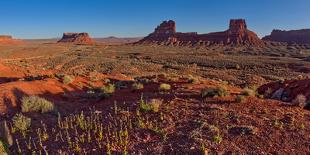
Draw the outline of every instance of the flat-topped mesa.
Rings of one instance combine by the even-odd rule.
[[[9,35],[0,35],[0,39],[2,40],[13,39],[13,37]]]
[[[268,35],[262,38],[262,39],[266,41],[281,42],[289,43],[304,44],[310,44],[310,29],[302,29],[300,30],[292,30],[288,31],[282,30],[273,30],[270,35]]]
[[[169,44],[178,45],[188,45],[199,44],[206,45],[219,44],[239,46],[247,45],[258,46],[263,46],[264,42],[253,32],[247,29],[246,23],[244,19],[234,19],[230,21],[229,29],[225,31],[221,32],[217,32],[205,34],[199,34],[195,32],[186,33],[176,32],[176,26],[175,22],[171,20],[165,21],[158,26],[153,33],[149,34],[149,35],[135,44],[148,43],[153,43],[171,45]]]
[[[18,44],[24,43],[21,41],[23,40],[15,39],[11,36],[9,35],[0,35],[0,44],[2,45],[11,44],[15,44],[13,45]]]
[[[82,45],[91,45],[95,43],[89,36],[89,34],[84,32],[85,33],[64,33],[62,39],[57,42],[60,43],[70,43]]]

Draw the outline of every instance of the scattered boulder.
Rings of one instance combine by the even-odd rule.
[[[295,44],[310,44],[310,29],[302,29],[300,30],[292,30],[288,31],[282,30],[273,30],[270,35],[268,35],[262,38],[262,39],[266,41],[283,42],[291,44],[297,43]]]
[[[288,80],[283,82],[277,81],[279,82],[274,82],[266,84],[262,86],[258,89],[258,92],[265,95],[265,97],[274,99],[281,100],[286,102],[290,102],[294,101],[297,97],[297,96],[301,95],[305,97],[306,103],[310,103],[310,79],[305,79],[301,80]]]
[[[62,39],[57,42],[60,43],[71,43],[81,45],[91,45],[95,43],[95,42],[90,38],[88,33],[64,33]]]
[[[206,45],[206,46],[215,44],[234,45],[248,45],[263,46],[264,42],[253,32],[247,29],[246,23],[244,19],[231,19],[230,22],[229,29],[225,31],[205,34],[199,34],[196,32],[190,32],[186,33],[176,32],[176,26],[175,22],[171,20],[165,21],[158,26],[153,33],[152,33],[138,42],[138,44],[153,43],[171,45],[169,44],[178,45],[192,45],[197,44],[202,45]]]

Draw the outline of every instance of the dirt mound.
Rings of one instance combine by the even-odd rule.
[[[274,82],[266,84],[262,86],[258,89],[259,93],[264,94],[266,97],[280,100],[284,101],[289,102],[293,100],[299,95],[304,95],[307,99],[307,104],[310,100],[310,79],[307,79],[303,80],[289,80],[282,82]]]
[[[91,38],[90,38],[88,33],[64,33],[62,39],[57,42],[60,43],[70,43],[84,45],[91,45],[95,43]]]
[[[219,44],[230,45],[252,45],[263,46],[264,42],[258,38],[258,36],[253,32],[247,29],[246,23],[244,19],[234,19],[230,21],[230,25],[228,30],[221,32],[217,32],[205,34],[199,34],[195,32],[191,32],[187,33],[176,32],[176,26],[175,22],[171,20],[165,21],[158,26],[155,31],[137,43],[139,44],[150,43],[164,44],[185,45],[194,45],[192,44],[207,45]]]
[[[15,39],[14,40],[12,36],[6,35],[0,35],[0,45],[13,45],[11,44],[15,45],[18,44],[22,44],[23,43],[22,40]]]
[[[262,39],[267,41],[284,42],[289,43],[306,44],[310,44],[310,29],[303,29],[299,30],[293,30],[287,31],[277,30],[273,30],[270,35],[263,37]]]

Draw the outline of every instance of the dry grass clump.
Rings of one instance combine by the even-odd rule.
[[[30,127],[31,125],[31,118],[29,118],[25,116],[22,114],[17,114],[13,117],[12,121],[13,119],[13,126],[12,128],[13,132],[18,131],[24,135],[25,137],[26,133]]]
[[[144,85],[141,83],[136,83],[138,82],[132,84],[132,89],[135,90],[140,90],[144,88]]]
[[[301,107],[302,108],[306,107],[307,105],[306,99],[307,100],[305,96],[302,94],[298,94],[300,95],[297,95],[295,99],[292,101],[293,105],[296,105]]]
[[[103,93],[109,94],[113,94],[115,91],[115,85],[113,84],[109,84],[100,88]]]
[[[65,84],[69,84],[73,82],[74,81],[74,77],[67,75],[66,75],[62,78],[62,82]]]
[[[159,90],[166,91],[171,89],[171,85],[170,84],[162,83],[161,85],[160,83]]]
[[[39,112],[44,113],[53,111],[55,108],[53,103],[43,98],[36,96],[31,96],[27,97],[23,97],[22,99],[22,103],[21,108],[22,108],[22,112]]]
[[[9,155],[10,154],[9,151],[8,147],[0,138],[0,154],[3,155]]]
[[[256,94],[256,89],[244,88],[242,92],[241,91],[241,95],[254,97],[255,95],[256,97],[257,92]]]
[[[148,112],[151,111],[156,113],[159,112],[160,107],[162,104],[162,100],[158,99],[152,99],[148,102],[144,101],[142,97],[139,102],[139,109],[144,112]]]
[[[230,95],[230,93],[227,89],[226,86],[222,85],[220,86],[219,86],[215,88],[202,89],[201,91],[201,95],[203,98],[206,97],[224,97]]]

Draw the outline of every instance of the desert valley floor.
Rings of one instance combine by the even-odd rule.
[[[310,111],[302,107],[275,99],[274,93],[282,86],[294,85],[290,89],[295,93],[309,93],[309,85],[310,51],[307,47],[287,46],[280,46],[276,48],[257,49],[222,46],[203,47],[147,45],[108,45],[104,44],[88,45],[45,43],[32,41],[25,44],[0,46],[0,104],[1,120],[7,120],[7,127],[13,130],[11,140],[13,144],[9,149],[12,154],[18,154],[22,152],[26,154],[140,154],[275,154],[310,154]],[[12,118],[15,114],[21,112],[21,101],[26,96],[38,96],[52,102],[55,106],[52,112],[23,112],[24,117],[31,118],[31,128],[26,131],[14,130]]]

